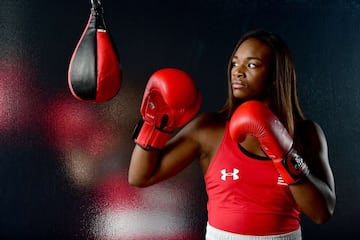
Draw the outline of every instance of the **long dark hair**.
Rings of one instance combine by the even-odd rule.
[[[298,101],[296,86],[296,73],[294,64],[290,52],[286,43],[276,34],[260,30],[255,30],[246,33],[238,42],[235,47],[229,61],[227,70],[228,88],[228,98],[220,113],[224,114],[225,118],[229,119],[237,107],[241,104],[241,100],[234,98],[231,83],[231,68],[233,56],[240,45],[246,40],[250,38],[258,40],[270,47],[272,51],[272,64],[270,72],[270,78],[274,83],[270,93],[270,108],[273,112],[280,120],[291,135],[294,135],[295,121],[305,119]]]

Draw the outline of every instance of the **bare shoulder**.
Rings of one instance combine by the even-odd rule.
[[[303,144],[310,145],[314,146],[313,144],[317,144],[315,145],[317,148],[319,144],[324,144],[324,141],[326,141],[325,135],[323,130],[322,129],[319,124],[314,121],[310,120],[304,120],[296,123],[296,129],[295,134],[296,138],[299,138]]]
[[[306,160],[309,166],[315,174],[323,179],[326,179],[325,175],[329,174],[329,170],[323,170],[325,169],[329,169],[328,149],[327,142],[324,132],[318,123],[311,120],[305,120],[297,123],[296,125],[295,140],[296,148]]]
[[[213,155],[221,141],[224,131],[226,120],[217,113],[215,112],[208,112],[200,114],[185,126],[179,133],[180,137],[186,138],[190,142],[197,146],[197,150],[201,159],[206,159],[207,162]]]
[[[222,135],[225,126],[226,120],[219,115],[218,113],[214,112],[207,112],[201,114],[194,119],[190,124],[190,128],[197,137],[201,137],[203,135],[210,137],[213,135],[217,135],[218,134]]]

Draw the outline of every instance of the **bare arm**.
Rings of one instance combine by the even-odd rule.
[[[187,166],[195,159],[198,157],[199,149],[199,144],[196,137],[196,125],[197,120],[195,119],[177,133],[166,145],[162,150],[145,150],[136,145],[132,153],[128,175],[128,180],[131,185],[142,187],[149,186],[171,177],[178,173]]]
[[[302,142],[303,147],[302,156],[309,167],[310,173],[308,177],[299,183],[294,185],[290,185],[290,189],[297,203],[304,214],[306,215],[316,223],[325,223],[332,215],[335,207],[336,199],[334,177],[329,163],[327,143],[325,136],[321,128],[315,123],[307,121],[305,125],[300,130],[301,134],[299,137]]]

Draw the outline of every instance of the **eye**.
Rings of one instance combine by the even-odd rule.
[[[235,62],[232,62],[231,65],[232,68],[240,66],[239,65],[239,64]]]
[[[250,68],[256,68],[257,66],[257,65],[253,63],[249,63],[248,66]]]

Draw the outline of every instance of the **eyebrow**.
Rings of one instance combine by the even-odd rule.
[[[247,60],[258,60],[263,62],[264,60],[258,57],[246,57]],[[238,57],[237,56],[233,56],[233,60],[238,59]]]

